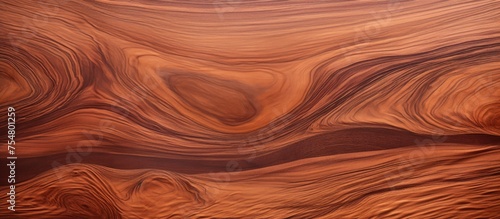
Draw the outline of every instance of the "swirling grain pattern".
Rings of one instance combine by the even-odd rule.
[[[279,1],[273,0],[225,1],[120,1],[21,1],[0,1],[0,108],[16,107],[17,195],[15,212],[7,211],[8,202],[0,201],[0,217],[5,218],[500,218],[500,24],[500,2],[495,0],[423,1],[382,0],[328,1]],[[7,135],[1,134],[2,172],[8,172],[5,165]],[[0,187],[3,194],[9,189],[2,174]],[[0,129],[8,130],[3,122]]]

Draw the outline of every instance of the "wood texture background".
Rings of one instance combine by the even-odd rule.
[[[0,217],[7,218],[500,218],[500,6],[500,2],[483,0],[363,1],[143,1],[5,1],[0,3],[0,109],[16,107],[17,183],[16,213],[7,211],[5,165],[7,134],[0,134],[2,167]],[[7,129],[5,122],[0,125],[2,131]],[[1,122],[8,115],[1,113]]]

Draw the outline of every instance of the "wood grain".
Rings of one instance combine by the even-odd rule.
[[[500,208],[500,2],[492,0],[450,1],[425,0],[421,1],[224,1],[67,1],[0,1],[0,109],[16,107],[17,196],[15,213],[6,210],[9,203],[0,202],[0,217],[4,218],[497,218]],[[7,172],[5,165],[7,134],[1,134],[2,172]],[[7,184],[2,174],[1,192],[7,191]],[[6,123],[1,123],[0,130],[7,130]],[[8,117],[1,112],[2,122]]]

